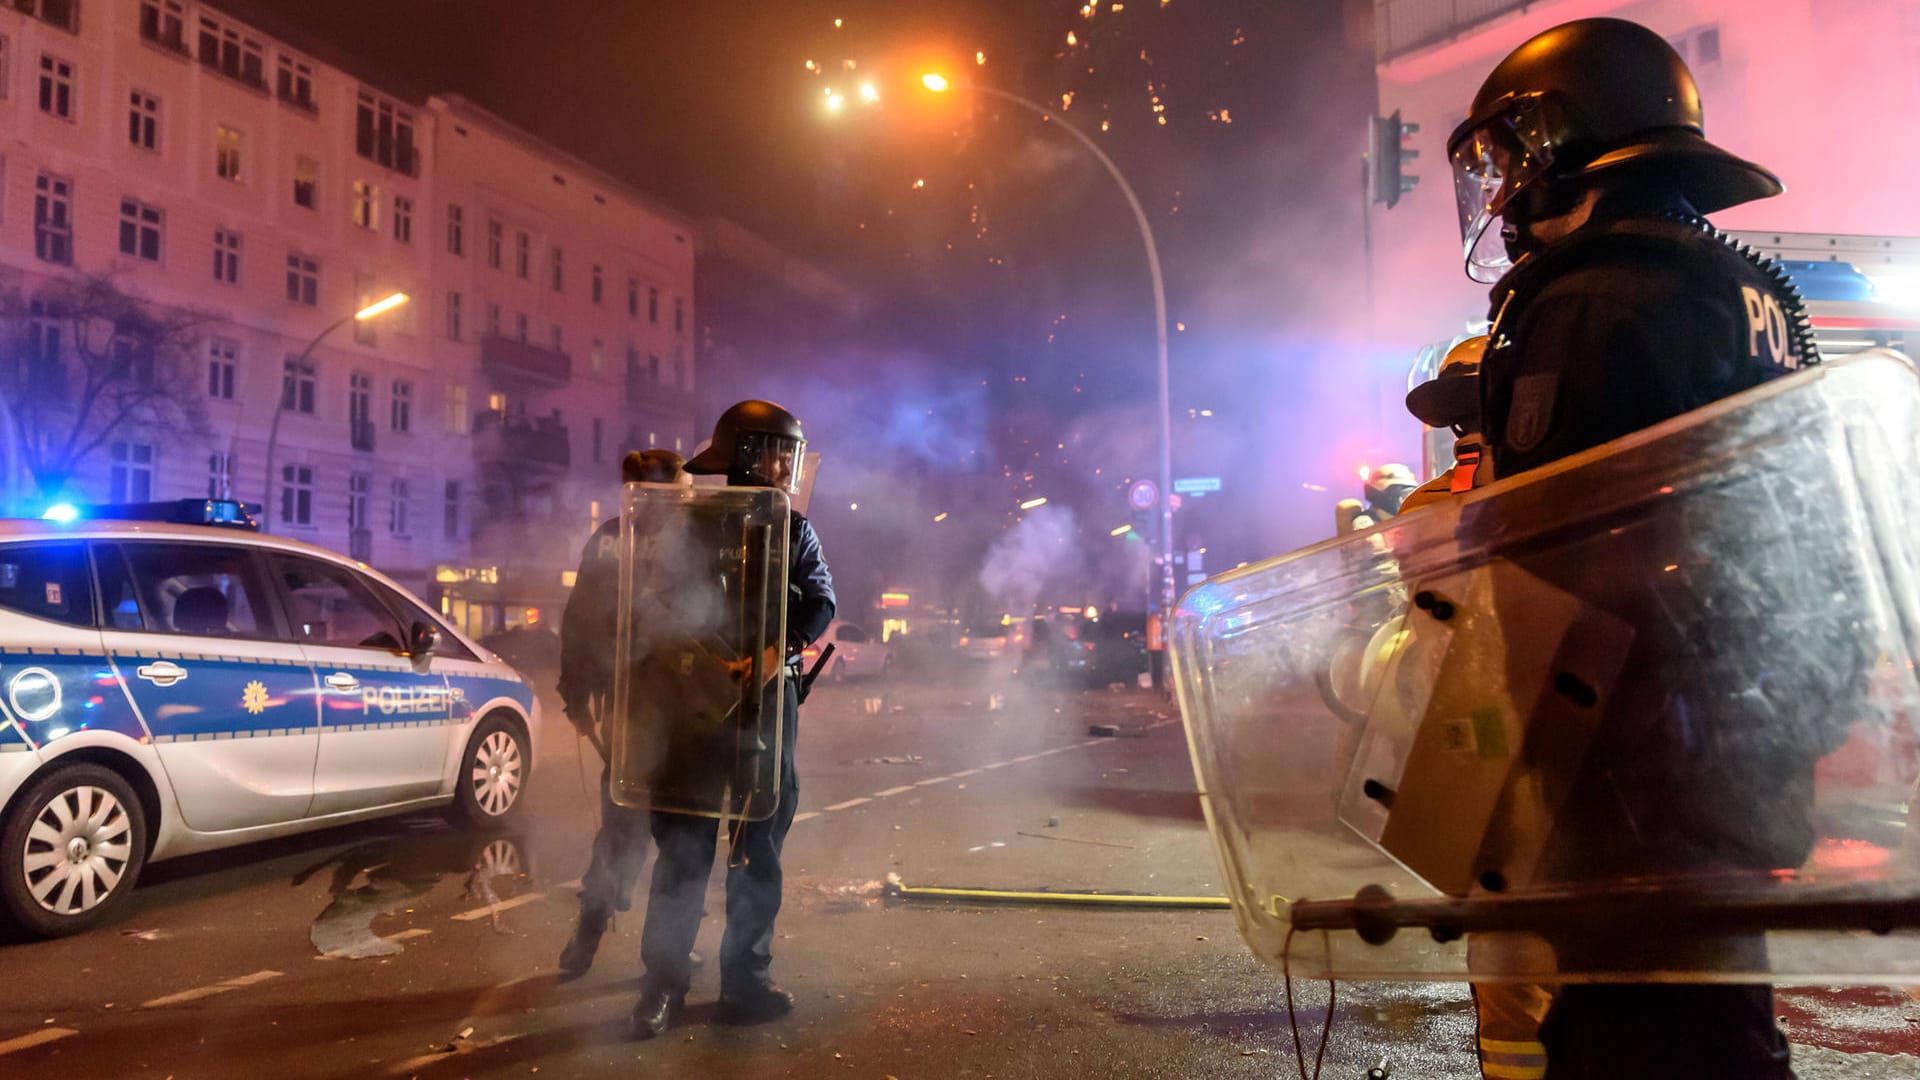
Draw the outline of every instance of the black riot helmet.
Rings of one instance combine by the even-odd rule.
[[[624,457],[622,463],[622,479],[624,483],[653,483],[682,484],[690,482],[683,458],[676,452],[661,448],[653,448],[643,451],[629,451]]]
[[[1782,183],[1769,171],[1706,142],[1701,109],[1696,82],[1678,53],[1654,31],[1622,19],[1592,18],[1566,23],[1535,36],[1508,55],[1483,82],[1468,116],[1448,141],[1469,275],[1488,282],[1508,265],[1503,253],[1482,244],[1493,218],[1503,217],[1509,232],[1524,230],[1529,218],[1551,217],[1574,207],[1567,194],[1585,188],[1589,178],[1607,177],[1610,183],[1656,188],[1684,198],[1694,211],[1705,214],[1782,192]]]
[[[730,485],[781,488],[791,494],[798,492],[805,439],[799,420],[783,407],[768,401],[753,399],[734,404],[717,419],[710,445],[685,464],[686,471],[695,474],[725,474]]]

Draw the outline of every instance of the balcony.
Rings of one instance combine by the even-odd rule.
[[[356,451],[369,452],[375,450],[375,426],[371,420],[363,417],[355,417],[350,420],[350,436],[352,448]]]
[[[691,420],[695,413],[697,402],[693,394],[647,378],[643,375],[630,375],[627,381],[625,397],[627,408],[655,414]]]
[[[483,337],[480,344],[480,366],[489,374],[515,385],[553,388],[567,385],[571,380],[571,358],[569,354],[515,339],[490,334]]]
[[[568,428],[549,417],[529,420],[508,417],[497,411],[485,410],[476,414],[473,426],[474,452],[477,461],[502,463],[510,467],[531,465],[567,469],[571,460]]]
[[[1383,63],[1415,50],[1467,35],[1495,17],[1526,7],[1539,5],[1540,0],[1374,0],[1374,15],[1378,61]]]

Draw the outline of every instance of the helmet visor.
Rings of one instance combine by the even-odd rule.
[[[782,436],[759,433],[746,433],[740,439],[738,461],[749,485],[776,488],[793,495],[799,493],[805,441]]]
[[[1555,133],[1565,129],[1560,114],[1551,99],[1540,94],[1508,98],[1491,117],[1456,134],[1449,149],[1468,276],[1477,281],[1492,283],[1511,265],[1500,232],[1491,226],[1520,190],[1553,168],[1555,157]]]

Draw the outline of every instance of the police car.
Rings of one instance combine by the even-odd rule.
[[[254,532],[245,509],[234,502],[192,501],[50,514],[54,520],[0,520],[0,912],[35,936],[70,934],[101,922],[126,900],[146,862],[437,806],[479,827],[499,827],[520,807],[539,736],[539,712],[532,690],[510,666],[450,628],[408,593],[378,573],[319,547]]]

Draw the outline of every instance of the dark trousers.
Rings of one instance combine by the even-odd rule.
[[[781,851],[796,810],[798,787],[793,766],[798,704],[789,688],[783,712],[782,766],[777,811],[766,820],[728,826],[739,831],[726,874],[726,921],[719,957],[723,996],[768,980],[774,924],[782,903]],[[647,990],[684,995],[692,980],[690,957],[704,911],[704,900],[722,825],[716,818],[659,812],[652,813],[652,835],[658,849],[641,944]]]
[[[601,824],[594,838],[590,865],[583,875],[580,896],[583,916],[604,917],[618,911],[630,910],[631,899],[647,856],[650,811],[618,805],[610,796],[611,767],[603,772],[601,788]]]
[[[1793,1080],[1787,1041],[1776,1025],[1770,985],[1593,984],[1565,986],[1559,993],[1542,1026],[1539,1036],[1547,1051],[1546,1080]]]

